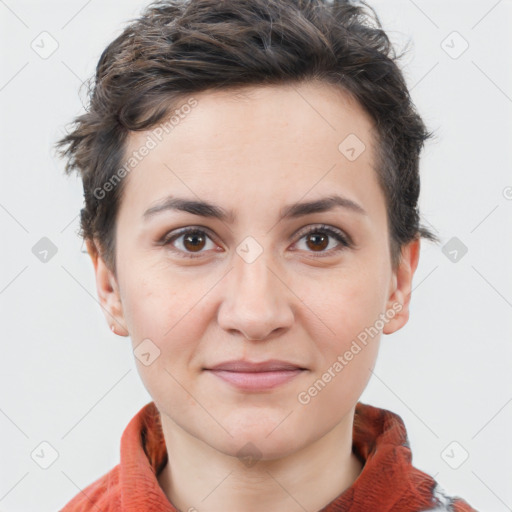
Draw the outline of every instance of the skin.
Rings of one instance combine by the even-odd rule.
[[[133,348],[149,337],[161,353],[148,367],[135,359],[142,380],[161,413],[166,446],[173,455],[157,479],[171,502],[182,511],[242,510],[251,512],[320,510],[350,486],[361,472],[362,464],[351,451],[354,410],[375,366],[381,334],[376,336],[305,406],[296,397],[319,379],[365,328],[373,326],[380,315],[400,303],[401,309],[380,331],[387,335],[399,329],[408,321],[412,278],[419,261],[419,239],[403,246],[401,263],[394,269],[391,264],[385,199],[373,167],[374,155],[373,122],[360,105],[343,92],[323,82],[302,83],[292,86],[247,87],[242,91],[208,91],[195,95],[199,105],[128,174],[117,222],[117,276],[108,269],[92,241],[87,244],[93,262],[99,298],[109,325],[115,321],[117,334],[131,337]],[[247,392],[234,388],[202,368],[232,359],[292,361],[307,369],[288,383],[264,392]],[[177,211],[165,211],[144,222],[143,213],[161,199],[169,195],[209,201],[233,211],[237,219],[233,223]],[[278,222],[279,211],[286,205],[318,199],[336,193],[363,207],[365,214],[343,207]],[[324,244],[304,234],[305,228],[322,224],[337,228],[352,238],[353,246],[344,247],[330,235]],[[162,237],[188,226],[206,229],[198,247],[182,236],[166,246],[157,244]],[[352,132],[367,146],[357,159],[351,162],[338,149],[339,144]],[[237,247],[249,236],[256,240],[263,252],[250,264],[238,255]],[[257,448],[256,462],[249,467],[238,455],[248,442]],[[127,147],[128,154],[143,145],[149,132],[131,133]]]

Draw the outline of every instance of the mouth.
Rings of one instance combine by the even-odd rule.
[[[307,371],[307,369],[296,364],[290,362],[275,360],[271,360],[260,362],[253,362],[241,360],[225,362],[203,370],[209,373],[240,390],[247,391],[259,391],[270,390],[285,384]]]

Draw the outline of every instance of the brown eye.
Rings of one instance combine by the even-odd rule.
[[[307,237],[307,243],[308,247],[315,251],[318,250],[323,250],[327,247],[329,243],[328,236],[324,234],[320,234],[316,232],[309,234],[308,233]]]
[[[216,246],[211,240],[211,238],[204,230],[196,228],[187,228],[176,233],[167,235],[161,242],[163,246],[169,246],[172,250],[180,256],[192,258],[201,256],[205,249],[212,249]],[[209,240],[212,246],[208,247],[208,242]]]
[[[204,246],[206,237],[200,232],[192,232],[183,236],[183,246],[188,250],[195,252],[200,251]]]
[[[318,257],[327,256],[352,246],[350,238],[338,229],[323,225],[319,226],[311,226],[300,238],[300,240],[305,239],[306,252],[314,253],[318,253]],[[326,251],[330,244],[330,239],[333,239],[338,243]]]

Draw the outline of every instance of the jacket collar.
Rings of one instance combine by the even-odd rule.
[[[411,466],[412,456],[404,423],[398,415],[390,411],[358,402],[355,411],[353,429],[353,451],[364,465],[361,473],[351,486],[319,512],[365,512],[369,510],[390,511],[407,511],[433,509],[440,503],[434,499],[436,483],[433,478]],[[168,499],[159,485],[157,476],[167,462],[167,452],[159,412],[153,401],[143,407],[130,422],[123,433],[121,441],[120,485],[121,491],[121,509],[130,512],[149,510],[161,512],[178,512]],[[435,510],[448,510],[443,507]]]

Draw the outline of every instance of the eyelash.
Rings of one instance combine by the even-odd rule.
[[[319,258],[331,255],[332,252],[336,253],[345,249],[353,246],[353,244],[348,236],[338,229],[323,225],[315,225],[317,226],[312,226],[300,234],[299,241],[308,235],[315,233],[324,233],[338,241],[340,245],[340,247],[326,251],[322,251],[318,254],[313,253],[313,257]],[[165,246],[170,246],[172,242],[188,234],[196,234],[205,235],[211,239],[211,238],[207,231],[202,228],[196,227],[188,227],[170,236],[165,236],[160,243]],[[180,255],[181,257],[193,259],[202,256],[202,252],[196,253],[188,253],[178,249],[172,248],[172,251]]]

